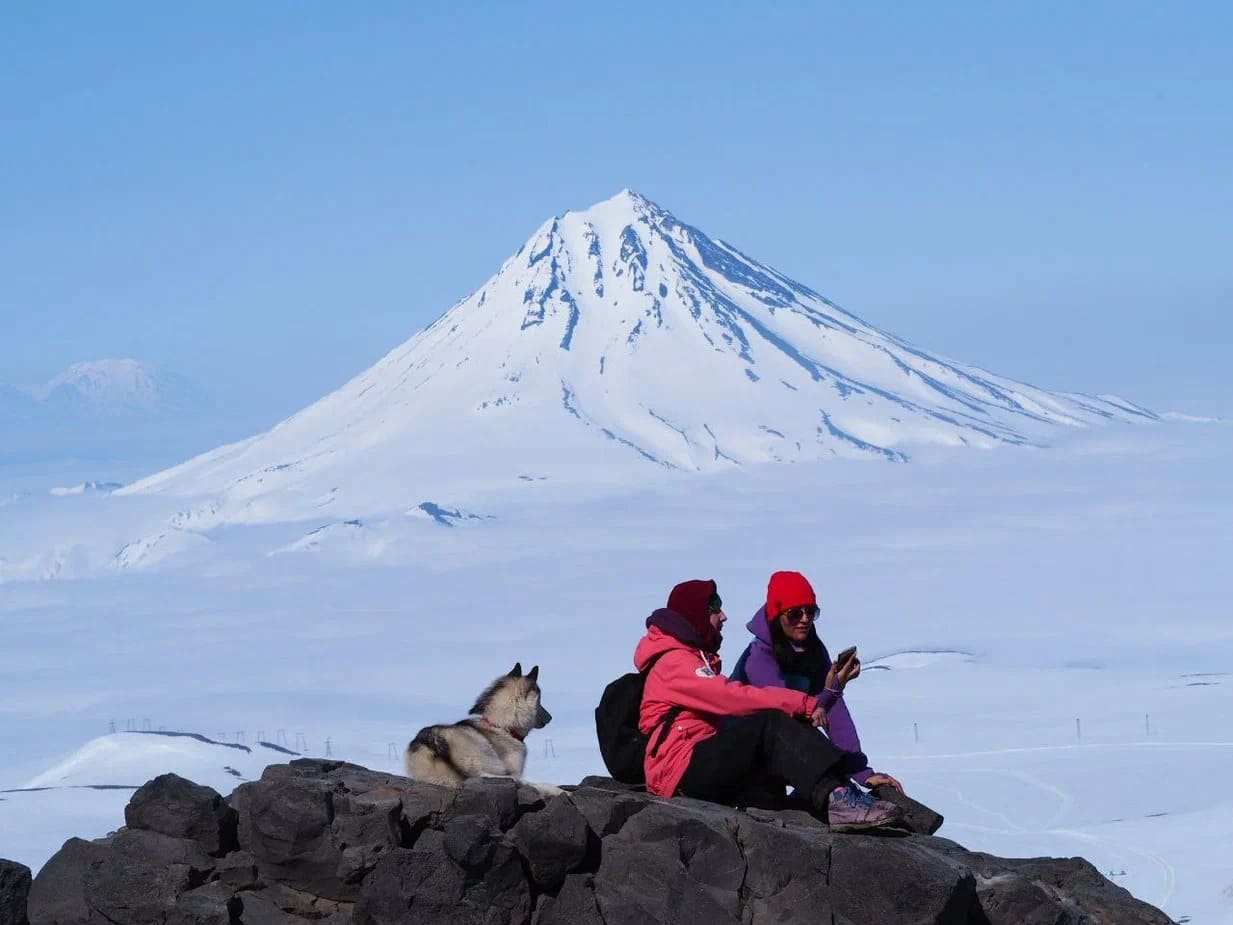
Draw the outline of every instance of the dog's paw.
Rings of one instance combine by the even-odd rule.
[[[552,784],[528,782],[545,800],[547,800],[565,793],[564,789]]]

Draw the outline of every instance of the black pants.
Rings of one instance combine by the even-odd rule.
[[[792,786],[802,804],[807,804],[815,793],[823,795],[846,783],[857,768],[849,767],[853,759],[811,726],[782,712],[767,710],[743,717],[729,718],[717,734],[695,746],[689,765],[680,783],[680,791],[687,796],[735,806],[780,809],[785,805],[786,786]],[[801,807],[825,810],[824,804]]]

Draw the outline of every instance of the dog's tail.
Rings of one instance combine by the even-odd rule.
[[[438,776],[433,773],[434,765],[443,766],[461,777],[453,758],[449,742],[436,725],[422,728],[408,745],[405,755],[405,764],[407,776],[418,779],[427,780]]]

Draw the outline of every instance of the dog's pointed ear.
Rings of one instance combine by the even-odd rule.
[[[508,677],[519,678],[523,675],[521,664],[520,662],[516,662],[513,668],[509,673]]]
[[[535,665],[527,674],[526,677],[533,682],[537,682],[539,670],[539,666]]]

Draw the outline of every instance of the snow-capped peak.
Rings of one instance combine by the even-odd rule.
[[[683,222],[644,196],[627,189],[588,209],[565,213],[545,222],[486,284],[352,381],[259,437],[218,450],[124,490],[219,495],[257,519],[306,516],[324,499],[350,516],[401,507],[430,491],[451,498],[461,487],[512,485],[521,473],[586,480],[605,470],[629,474],[642,464],[675,469],[703,470],[758,462],[853,457],[905,460],[914,445],[1044,444],[1058,430],[1113,419],[1153,420],[1154,415],[1119,399],[1052,393],[926,353],[865,323],[801,284]]]
[[[126,411],[155,412],[174,409],[199,399],[197,389],[181,376],[151,364],[128,358],[95,360],[75,363],[43,384],[26,388],[27,394],[41,402],[105,411]]]

